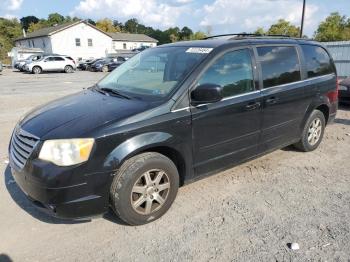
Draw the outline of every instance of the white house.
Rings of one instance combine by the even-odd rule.
[[[85,21],[78,21],[76,22],[68,23],[51,27],[45,28],[35,31],[15,40],[16,47],[38,48],[42,49],[45,53],[53,53],[57,54],[68,55],[77,60],[92,58],[104,57],[111,53],[118,53],[119,50],[124,49],[131,49],[146,45],[149,46],[156,46],[158,41],[145,35],[139,34],[129,34],[123,33],[109,34],[88,23]]]

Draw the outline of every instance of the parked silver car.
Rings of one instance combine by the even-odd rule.
[[[49,55],[51,56],[46,56],[39,60],[35,61],[32,62],[25,65],[25,71],[30,72],[35,74],[39,74],[43,72],[52,71],[71,73],[75,71],[76,69],[76,64],[73,58],[67,56],[53,55]]]

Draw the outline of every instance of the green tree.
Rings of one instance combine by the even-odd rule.
[[[22,30],[20,22],[16,19],[10,19],[0,18],[0,60],[5,63],[9,63],[10,61],[9,56],[8,58],[7,53],[13,48],[14,44],[14,40],[19,37],[22,36]]]
[[[207,37],[207,36],[204,32],[198,31],[196,32],[190,36],[190,40],[201,40]]]
[[[345,16],[342,16],[337,12],[333,13],[331,13],[325,20],[320,23],[315,33],[315,39],[319,41],[337,41],[350,39],[350,23],[349,18],[347,21]]]
[[[96,27],[105,32],[113,33],[121,31],[113,26],[113,24],[112,20],[106,18],[101,20],[100,20],[96,22]]]
[[[258,28],[254,33],[254,34],[261,35],[265,35],[266,33],[262,27],[258,27]]]
[[[92,25],[96,26],[96,22],[93,20],[89,18],[85,21]]]
[[[193,31],[188,27],[186,26],[182,28],[179,34],[180,35],[180,39],[182,40],[186,40],[190,39],[190,37],[193,33]]]
[[[275,24],[271,25],[271,26],[267,32],[267,34],[272,35],[287,35],[293,37],[299,37],[300,35],[300,28],[293,25],[289,22],[283,19],[281,19]],[[258,29],[261,33],[261,29],[262,28]]]
[[[25,31],[27,31],[31,23],[38,23],[39,21],[39,19],[37,17],[33,16],[25,16],[27,17],[22,17],[20,20],[21,25],[24,30],[25,28]]]
[[[65,22],[65,20],[64,16],[61,15],[57,13],[53,13],[48,15],[47,23],[51,26],[58,24],[61,24]]]
[[[35,23],[31,23],[29,26],[29,27],[27,31],[30,33],[46,27],[50,26],[47,21],[48,20],[42,19],[40,20],[38,21],[40,22]]]
[[[132,18],[132,19],[127,20],[124,25],[124,28],[126,32],[133,33],[138,33],[139,22],[138,21],[136,18]]]

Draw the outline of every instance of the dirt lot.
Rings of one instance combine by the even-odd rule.
[[[9,137],[16,122],[22,114],[34,107],[58,97],[81,90],[103,77],[102,73],[79,72],[72,74],[45,74],[37,76],[13,72],[7,70],[0,75],[0,171],[3,177],[0,183],[0,255],[0,261],[7,256],[14,261],[208,261],[350,261],[350,108],[341,107],[335,123],[327,128],[324,140],[319,149],[311,153],[302,153],[289,148],[280,150],[222,173],[181,188],[173,206],[163,218],[146,226],[133,227],[120,224],[110,216],[77,223],[53,219],[37,211],[24,196],[12,179],[6,163]],[[301,250],[291,251],[286,244],[291,242],[298,242]]]

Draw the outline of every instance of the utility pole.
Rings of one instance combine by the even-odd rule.
[[[304,22],[305,14],[306,0],[303,0],[303,4],[302,15],[301,23],[300,38],[304,37],[303,36],[303,34]]]

